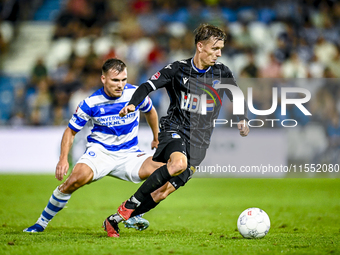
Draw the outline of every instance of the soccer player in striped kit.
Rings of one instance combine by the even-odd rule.
[[[163,164],[152,161],[152,157],[139,149],[138,144],[139,110],[127,115],[123,118],[119,116],[120,110],[128,103],[137,87],[127,83],[127,67],[120,59],[109,59],[103,64],[101,79],[103,86],[79,104],[62,136],[60,157],[56,167],[55,176],[61,182],[69,169],[68,156],[75,136],[85,125],[88,121],[92,121],[93,127],[91,133],[87,138],[87,147],[85,152],[76,164],[68,178],[54,190],[47,205],[34,225],[23,230],[25,232],[42,232],[57,213],[65,207],[73,192],[83,186],[106,176],[110,176],[137,183],[147,178],[152,172]],[[152,130],[153,136],[151,147],[155,149],[158,145],[158,115],[152,104],[151,100],[147,95],[136,108],[145,113],[146,119]],[[148,221],[138,216],[126,222],[126,226],[142,230],[148,227]]]

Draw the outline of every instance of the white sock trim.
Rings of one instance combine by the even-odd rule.
[[[53,191],[53,195],[57,198],[63,200],[69,200],[71,196],[71,194],[62,193],[59,189],[59,187],[58,187]]]

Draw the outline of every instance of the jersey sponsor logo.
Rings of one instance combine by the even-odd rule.
[[[181,138],[180,135],[179,135],[176,133],[172,133],[172,138]]]
[[[206,112],[212,112],[217,104],[217,99],[222,106],[222,101],[218,93],[215,88],[219,89],[220,81],[218,80],[214,80],[211,86],[207,84],[201,84],[205,87],[202,88],[200,87],[197,87],[206,93],[198,95],[196,94],[189,93],[185,94],[182,90],[181,92],[182,96],[181,101],[181,109],[196,113],[203,115],[206,115]],[[188,80],[188,78],[184,77],[183,79],[184,85]],[[208,100],[207,95],[211,96]]]
[[[100,110],[101,114],[105,114],[105,112],[104,108],[100,108]]]
[[[183,83],[186,84],[188,80],[188,78],[187,77],[183,77]]]
[[[197,113],[202,115],[206,115],[206,103],[207,99],[206,98],[206,94],[203,94],[199,95],[188,93],[186,95],[184,91],[181,91],[181,104],[180,106],[182,110],[185,110],[190,112]]]
[[[95,123],[99,124],[103,126],[106,126],[110,128],[114,126],[117,126],[129,124],[136,120],[138,117],[138,112],[132,112],[123,117],[120,117],[118,114],[114,115],[97,117],[93,118],[95,119]]]
[[[173,64],[169,64],[163,69],[172,69],[171,65]]]
[[[161,75],[161,73],[159,72],[155,73],[151,78],[151,80],[157,80]]]
[[[142,154],[138,154],[137,157],[140,157],[146,154],[147,153],[140,153]]]

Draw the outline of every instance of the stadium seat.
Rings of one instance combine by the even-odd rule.
[[[46,65],[50,68],[55,68],[58,64],[58,63],[67,61],[72,52],[72,50],[73,44],[72,39],[67,38],[63,38],[57,40],[53,42],[46,58]]]
[[[2,36],[3,40],[7,43],[11,41],[13,37],[14,32],[13,25],[9,22],[5,21],[1,21],[0,26],[0,33]]]

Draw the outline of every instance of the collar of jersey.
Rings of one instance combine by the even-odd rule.
[[[209,69],[210,71],[211,66],[210,65],[208,69],[201,69],[200,69],[195,66],[193,61],[193,57],[191,60],[192,67],[196,70],[196,71],[200,73],[204,73],[208,71]]]
[[[104,87],[102,87],[102,95],[107,99],[112,100],[116,100],[123,96],[125,88],[125,86],[122,93],[122,96],[118,97],[111,97],[106,94],[104,90]]]

